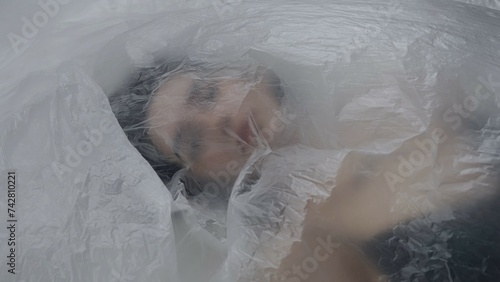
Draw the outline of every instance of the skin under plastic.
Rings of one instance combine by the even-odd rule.
[[[95,1],[89,4],[49,2],[4,18],[20,24],[8,31],[9,44],[2,46],[0,113],[0,173],[15,176],[15,181],[0,198],[0,206],[2,221],[9,225],[0,234],[1,281],[171,281],[175,282],[302,281],[499,281],[500,277],[500,174],[500,13],[492,2],[482,6],[454,1],[314,1],[173,1],[168,3]],[[48,15],[44,27],[36,25],[42,19],[39,10]]]

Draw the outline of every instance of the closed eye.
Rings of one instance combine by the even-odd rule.
[[[212,108],[210,107],[215,106],[217,95],[217,86],[213,83],[209,83],[199,80],[195,80],[192,85],[187,97],[186,104],[196,106],[205,109]]]
[[[208,102],[215,102],[216,94],[216,89],[215,85],[210,85],[204,92],[202,95],[204,99]]]
[[[195,162],[198,158],[200,154],[202,145],[202,128],[197,125],[192,123],[186,122],[181,125],[174,140],[174,144],[173,149],[175,155],[180,161],[186,165],[190,163]]]

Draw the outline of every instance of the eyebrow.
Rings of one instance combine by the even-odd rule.
[[[186,161],[195,161],[199,157],[201,150],[201,138],[202,128],[191,122],[183,122],[179,127],[176,135],[174,139],[173,150],[175,156],[182,162],[186,164],[189,163]],[[184,159],[183,156],[187,156],[188,160]],[[185,150],[187,146],[187,151]]]
[[[187,95],[185,103],[188,105],[196,106],[204,109],[208,108],[217,94],[218,90],[215,83],[208,82],[198,79],[194,79],[192,84]],[[209,96],[207,98],[207,91]]]
[[[195,105],[196,103],[196,95],[199,89],[199,81],[196,79],[194,79],[188,93],[185,103],[188,105]]]

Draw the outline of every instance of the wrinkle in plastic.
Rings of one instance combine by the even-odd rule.
[[[39,37],[38,47],[65,36],[81,39],[94,37],[85,51],[61,54],[59,61],[42,72],[19,67],[26,61],[27,67],[43,60],[34,45],[11,64],[22,75],[1,85],[6,94],[2,99],[0,169],[17,171],[16,234],[17,275],[1,272],[6,281],[325,281],[335,279],[368,281],[382,276],[389,281],[490,281],[498,279],[499,246],[498,177],[500,142],[500,35],[500,14],[495,10],[448,1],[365,2],[319,1],[297,3],[241,2],[222,8],[187,7],[146,16],[129,14],[126,23],[116,23],[117,16],[101,12],[103,26],[91,26],[92,37],[84,27],[86,16],[73,26]],[[160,115],[158,127],[164,126],[172,132],[184,125],[175,116],[190,113],[195,129],[216,117],[237,116],[255,93],[267,92],[273,84],[264,70],[271,70],[278,77],[285,95],[279,105],[266,111],[279,126],[259,126],[260,111],[234,120],[249,122],[245,134],[230,126],[219,133],[211,123],[197,131],[209,136],[195,143],[238,158],[218,161],[213,156],[211,166],[196,170],[194,162],[177,162],[184,168],[163,184],[149,164],[130,143],[116,119],[117,111],[125,115],[127,108],[110,108],[106,94],[120,92],[137,70],[155,69],[140,87],[147,92],[183,93],[193,81],[201,81],[200,93],[209,97],[215,89],[228,99],[226,108],[220,99],[200,111],[172,109],[152,116],[146,107],[136,114],[144,120],[133,129],[148,130],[147,122]],[[213,178],[190,195],[189,176],[205,173]],[[181,62],[169,76],[157,66],[158,59]],[[9,247],[1,243],[2,265],[7,266]],[[7,210],[7,199],[2,195],[1,210]],[[272,100],[255,107],[263,110]],[[156,101],[146,96],[146,106]],[[11,234],[2,233],[2,243]]]

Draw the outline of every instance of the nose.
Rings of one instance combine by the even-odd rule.
[[[216,113],[207,113],[194,112],[192,113],[187,113],[188,118],[184,119],[190,123],[196,125],[198,138],[209,147],[219,144],[219,146],[223,144],[226,146],[230,143],[235,141],[237,134],[234,129],[234,118],[230,116],[221,116]]]
[[[247,127],[244,126],[236,117],[228,116],[218,117],[220,116],[208,116],[199,116],[199,128],[202,128],[199,132],[199,137],[204,146],[205,150],[210,150],[213,152],[217,152],[224,155],[229,154],[234,154],[233,157],[237,155],[248,155],[254,148],[250,140],[251,131],[249,123],[246,123]]]
[[[196,124],[201,127],[205,131],[218,131],[218,133],[227,136],[227,132],[231,131],[233,122],[238,113],[238,109],[234,110],[234,105],[222,105],[221,101],[217,101],[217,104],[200,106],[198,105],[190,105],[184,108],[184,112],[177,121],[189,121]]]

